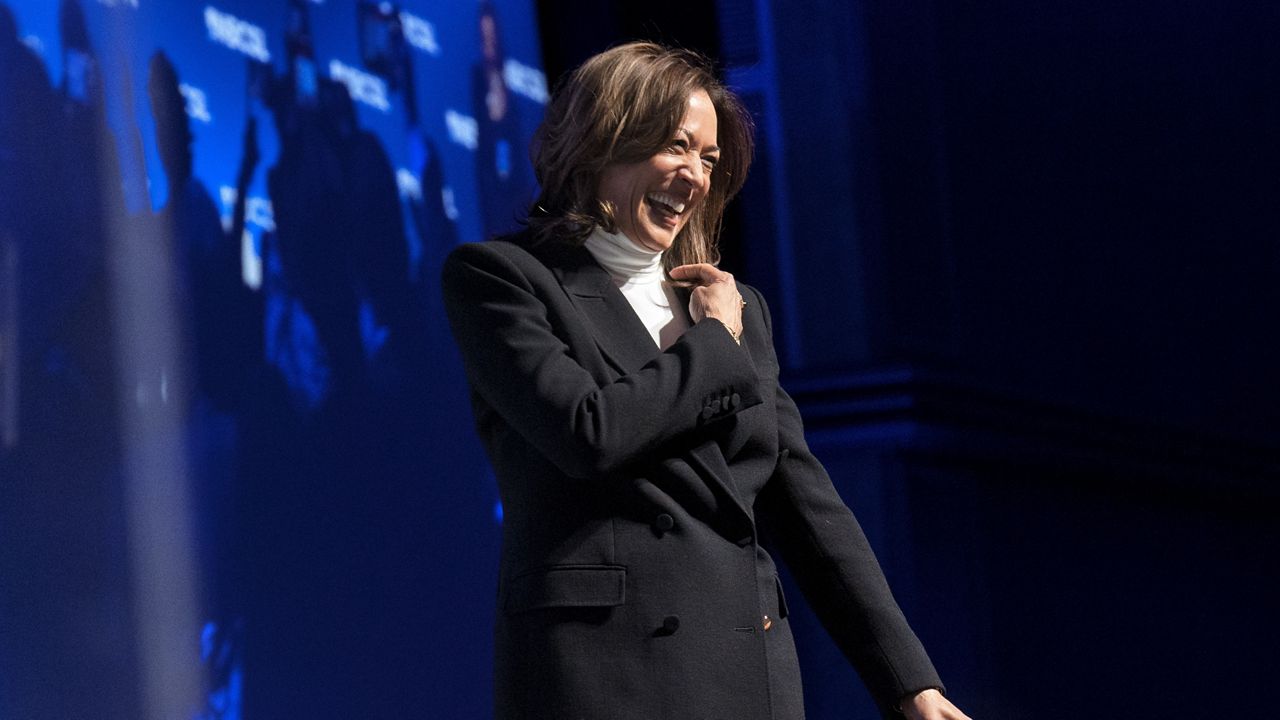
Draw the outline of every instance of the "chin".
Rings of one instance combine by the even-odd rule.
[[[646,245],[652,249],[664,251],[669,250],[673,244],[680,231],[680,228],[673,230],[663,228],[650,232],[646,234]]]
[[[655,251],[664,252],[670,249],[674,241],[674,237],[656,237],[650,236],[644,244],[649,249]]]

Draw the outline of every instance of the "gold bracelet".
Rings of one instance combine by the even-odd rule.
[[[736,344],[737,343],[741,347],[741,331],[736,332],[726,323],[717,319],[725,328],[729,333]]]

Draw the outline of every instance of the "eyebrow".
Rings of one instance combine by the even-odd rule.
[[[692,145],[694,139],[692,133],[687,128],[679,127],[679,132],[683,134]],[[715,145],[711,145],[703,148],[705,152],[719,152],[720,148]]]

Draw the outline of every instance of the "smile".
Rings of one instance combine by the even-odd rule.
[[[679,215],[683,213],[686,207],[686,203],[675,198],[668,194],[660,192],[648,193],[645,197],[650,203],[656,205],[674,215]]]

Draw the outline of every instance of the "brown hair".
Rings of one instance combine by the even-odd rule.
[[[716,113],[720,158],[712,172],[710,190],[664,256],[665,268],[696,262],[719,262],[717,244],[724,207],[744,183],[753,153],[753,122],[740,101],[713,75],[709,61],[697,53],[646,42],[633,42],[599,53],[572,72],[556,90],[533,141],[531,156],[541,191],[528,220],[538,242],[556,237],[581,243],[597,224],[615,232],[614,208],[596,197],[602,171],[610,164],[636,162],[651,157],[672,140],[686,111],[689,97],[700,89],[708,93]]]

